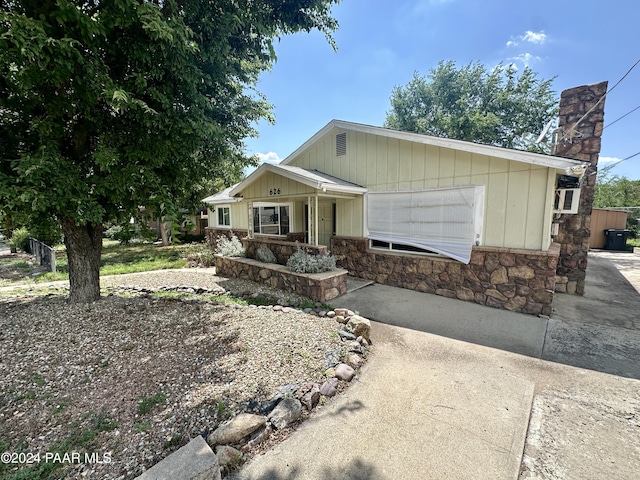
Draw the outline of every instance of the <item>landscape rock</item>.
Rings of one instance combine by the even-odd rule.
[[[320,388],[320,394],[329,397],[334,397],[337,393],[337,389],[339,382],[338,378],[333,378],[324,382]]]
[[[241,413],[233,418],[228,422],[220,426],[208,436],[207,441],[211,446],[218,445],[232,444],[239,441],[243,438],[247,436],[266,424],[267,418],[261,415],[256,415],[248,413]]]
[[[365,362],[363,358],[359,355],[358,354],[353,352],[349,352],[346,356],[345,358],[345,362],[350,366],[355,369],[360,368]]]
[[[302,404],[298,399],[292,398],[284,398],[269,415],[268,418],[272,425],[279,430],[285,428],[298,420],[302,414]]]
[[[346,325],[347,330],[354,334],[356,337],[361,336],[367,340],[370,338],[370,334],[371,324],[369,320],[365,318],[358,315],[352,315]]]
[[[299,398],[302,404],[310,411],[313,409],[318,402],[321,396],[319,384],[310,382],[301,387],[298,392]]]
[[[357,339],[353,341],[351,341],[347,344],[347,348],[348,348],[350,352],[361,353],[363,352],[363,348],[359,341]],[[357,338],[361,338],[363,337],[359,337]]]
[[[220,466],[224,467],[230,464],[235,463],[242,459],[242,452],[230,446],[226,445],[219,445],[215,447],[215,452]]]
[[[340,337],[344,340],[354,340],[358,337],[352,333],[342,330],[341,330],[338,332]]]
[[[361,336],[358,336],[356,340],[361,346],[365,348],[369,346],[370,344],[371,343]]]
[[[270,437],[273,432],[273,428],[269,423],[262,428],[258,430],[251,435],[251,438],[243,448],[245,450],[249,450],[254,447],[264,442]]]
[[[340,315],[336,315],[338,316],[334,317],[337,322],[343,324],[344,324],[348,321],[347,320],[344,316]]]
[[[342,363],[335,366],[335,375],[338,379],[343,380],[349,382],[351,381],[355,374],[355,370],[350,366],[346,364]]]

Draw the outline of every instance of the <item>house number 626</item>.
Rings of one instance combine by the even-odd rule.
[[[281,193],[281,189],[279,188],[274,188],[269,190],[269,195],[280,195]]]

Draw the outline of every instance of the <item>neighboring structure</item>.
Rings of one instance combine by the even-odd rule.
[[[612,229],[622,230],[626,229],[628,213],[627,211],[616,209],[599,209],[593,208],[591,216],[591,224],[589,242],[589,248],[596,249],[601,249],[605,248],[606,242],[605,230]]]
[[[242,237],[276,239],[281,242],[297,240],[316,245],[326,245],[351,274],[379,282],[532,314],[550,314],[560,248],[552,239],[554,215],[575,211],[577,204],[557,187],[581,187],[580,173],[588,166],[580,161],[333,120],[278,165],[263,164],[242,182],[205,200],[210,206],[208,235],[211,242],[218,235],[233,231]]]

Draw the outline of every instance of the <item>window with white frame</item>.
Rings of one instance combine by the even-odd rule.
[[[216,226],[222,228],[231,228],[231,220],[230,205],[220,205],[216,207]]]
[[[255,203],[253,207],[253,223],[255,234],[283,236],[290,232],[290,204],[260,203]]]
[[[371,241],[371,247],[413,253],[439,253],[467,264],[470,259],[472,246],[479,243],[482,236],[482,230],[484,206],[484,186],[456,186],[444,188],[397,192],[370,192],[366,194],[368,237]]]

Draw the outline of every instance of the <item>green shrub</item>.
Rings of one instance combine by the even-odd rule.
[[[194,243],[187,245],[184,251],[184,256],[187,261],[198,266],[211,267],[214,263],[214,257],[213,253],[207,244],[199,243]]]
[[[291,256],[287,262],[287,267],[297,273],[317,273],[331,271],[336,269],[336,258],[328,254],[320,255],[311,255],[299,248],[298,248],[296,252]]]
[[[157,239],[156,233],[148,228],[146,225],[140,222],[131,223],[127,222],[120,225],[115,225],[111,227],[104,232],[104,237],[118,241],[121,245],[126,245],[135,240],[144,241],[153,241]]]
[[[277,259],[273,253],[268,247],[264,246],[260,246],[256,251],[255,255],[255,259],[261,262],[266,263],[277,263]]]
[[[235,234],[231,234],[231,238],[224,236],[219,236],[216,242],[216,246],[215,253],[223,256],[230,257],[244,257],[246,252],[242,245],[242,244]]]
[[[8,242],[11,249],[16,251],[20,250],[26,252],[28,251],[29,245],[29,240],[30,234],[26,227],[22,227],[14,230],[11,237]]]

